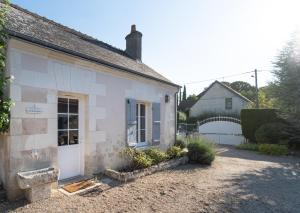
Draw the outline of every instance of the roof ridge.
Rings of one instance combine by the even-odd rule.
[[[14,8],[18,10],[33,16],[42,20],[49,23],[61,28],[66,31],[80,37],[81,38],[101,47],[112,51],[129,58],[132,59],[125,51],[119,48],[113,46],[109,44],[99,40],[98,39],[74,29],[69,27],[50,19],[33,12],[30,11],[15,4],[11,3],[9,5]]]
[[[229,90],[242,98],[250,102],[252,102],[252,101],[240,93],[229,86],[228,86],[225,84],[217,80],[213,83],[217,83],[221,84],[221,85]]]

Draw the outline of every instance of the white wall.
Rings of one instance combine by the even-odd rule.
[[[198,101],[194,104],[190,110],[190,116],[192,117],[196,117],[203,113],[207,112],[222,113],[237,113],[239,114],[241,109],[246,108],[248,104],[248,102],[242,99],[237,95],[217,83],[215,83]],[[232,109],[228,110],[229,109],[225,109],[225,98],[232,98]]]
[[[177,91],[177,88],[151,80],[115,70],[70,56],[49,50],[16,40],[10,40],[9,47],[9,72],[16,78],[10,86],[10,96],[15,104],[11,112],[11,126],[9,139],[10,147],[11,172],[9,175],[14,178],[17,171],[49,166],[57,166],[57,98],[60,93],[78,94],[84,98],[86,108],[85,115],[86,119],[84,145],[85,174],[90,175],[109,167],[118,167],[125,161],[119,157],[119,153],[126,145],[125,98],[132,98],[148,102],[161,102],[161,141],[160,148],[165,149],[174,143],[175,133],[175,119],[176,115],[174,111],[175,103],[174,95]],[[35,105],[43,111],[38,114],[26,114],[26,108]],[[167,93],[170,97],[170,103],[165,103],[164,98]],[[151,134],[149,134],[149,140],[151,142]]]

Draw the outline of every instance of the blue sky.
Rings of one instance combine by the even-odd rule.
[[[255,69],[268,70],[272,69],[272,63],[281,47],[290,39],[292,33],[298,29],[300,20],[300,1],[294,0],[187,0],[166,0],[162,1],[156,0],[111,0],[107,1],[95,0],[76,1],[72,0],[13,0],[12,2],[34,12],[92,36],[121,49],[125,49],[125,36],[129,33],[131,24],[136,24],[138,30],[143,33],[143,61],[176,83],[181,85],[191,82],[196,82],[250,71]],[[188,94],[201,92],[203,88],[209,85],[213,81],[206,81],[200,83],[186,84]],[[221,79],[227,81],[243,80],[253,84],[254,80],[249,73],[239,76]],[[271,72],[259,72],[259,85],[262,86],[272,79]]]

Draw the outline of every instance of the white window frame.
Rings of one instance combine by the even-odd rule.
[[[79,136],[80,132],[79,134],[79,99],[78,98],[68,97],[64,97],[60,96],[60,97],[57,98],[60,99],[58,98],[65,99],[69,100],[68,101],[67,104],[67,108],[68,108],[67,112],[63,113],[59,113],[58,111],[57,115],[66,115],[67,117],[68,122],[68,126],[67,129],[57,129],[57,132],[63,131],[67,131],[68,133],[68,143],[65,145],[59,145],[62,146],[71,146],[78,145],[80,143]],[[78,112],[76,113],[70,113],[69,111],[69,107],[70,99],[75,100],[77,100],[78,102]],[[74,115],[78,116],[78,128],[76,129],[70,129],[69,117],[71,116]],[[78,143],[76,144],[69,144],[70,135],[70,131],[77,131],[78,133],[77,138],[78,136]],[[58,108],[58,104],[57,102],[57,106]],[[57,142],[58,144],[58,141]]]
[[[147,103],[143,102],[137,102],[137,106],[136,108],[138,112],[137,119],[139,119],[139,121],[137,123],[137,137],[136,146],[144,146],[148,145],[147,133],[148,129],[147,122],[148,117],[147,112],[148,107]],[[145,141],[140,141],[141,134],[140,134],[142,129],[140,128],[141,126],[140,117],[141,119],[140,112],[140,106],[143,105],[145,106],[145,130],[144,128],[145,134]]]

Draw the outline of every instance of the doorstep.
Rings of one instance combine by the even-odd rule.
[[[83,193],[101,185],[101,183],[97,181],[95,177],[93,176],[75,176],[77,177],[67,178],[69,179],[60,180],[58,183],[58,191],[64,194],[65,195],[70,196],[78,194]],[[95,183],[93,185],[88,187],[71,193],[65,190],[63,187],[70,184],[83,181],[89,181],[87,180],[91,180]]]

